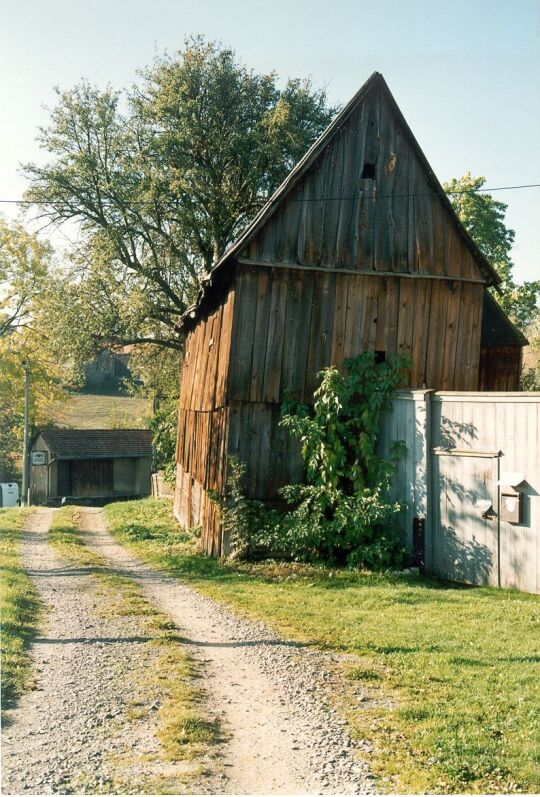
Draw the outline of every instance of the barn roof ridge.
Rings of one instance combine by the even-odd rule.
[[[406,120],[381,73],[375,70],[351,99],[342,109],[292,169],[254,218],[232,243],[206,276],[201,279],[201,286],[196,301],[186,310],[181,320],[181,325],[194,320],[212,283],[215,274],[244,247],[274,213],[288,193],[319,156],[335,134],[344,124],[353,111],[375,86],[380,86],[385,93],[393,112],[398,118],[416,154],[426,171],[429,180],[455,224],[458,231],[475,260],[486,280],[487,285],[498,285],[501,279],[459,220],[448,197],[434,173],[424,153]]]

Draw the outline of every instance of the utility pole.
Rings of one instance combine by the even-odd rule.
[[[25,394],[24,417],[23,459],[22,489],[21,492],[21,506],[28,504],[29,474],[29,454],[28,450],[29,440],[29,409],[30,387],[30,373],[28,360],[23,360],[22,365],[25,370]]]

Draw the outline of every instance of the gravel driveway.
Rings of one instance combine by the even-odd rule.
[[[330,695],[334,681],[333,665],[337,658],[280,639],[266,625],[241,619],[220,604],[147,567],[114,541],[107,531],[101,510],[87,509],[82,512],[85,543],[106,557],[113,569],[137,582],[148,600],[173,619],[193,655],[202,665],[209,706],[224,732],[212,776],[200,782],[198,791],[226,794],[293,793],[372,793],[373,783],[362,746],[351,742],[344,723],[331,706]],[[140,636],[139,617],[108,618],[96,613],[96,593],[91,575],[59,561],[45,541],[51,510],[39,510],[24,540],[24,560],[49,611],[47,635],[35,641],[32,650],[38,674],[38,689],[23,696],[3,733],[3,789],[5,793],[38,793],[104,790],[114,779],[110,771],[116,756],[143,749],[151,752],[156,746],[151,719],[128,728],[123,719],[126,706],[137,697],[135,672],[149,654],[145,638]],[[126,789],[150,773],[140,767],[123,773]]]

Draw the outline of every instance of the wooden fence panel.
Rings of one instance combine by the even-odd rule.
[[[380,440],[380,452],[388,454],[392,441],[404,440],[408,449],[397,469],[394,481],[394,496],[407,502],[408,506],[401,519],[407,540],[411,542],[413,517],[425,517],[426,535],[426,568],[444,578],[480,585],[488,584],[540,594],[540,393],[471,393],[416,391],[400,391],[385,419]],[[502,497],[504,493],[521,493],[522,515],[513,523],[505,517]],[[523,477],[518,485],[511,483],[516,473]]]

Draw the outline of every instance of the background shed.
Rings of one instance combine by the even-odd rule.
[[[39,430],[32,441],[30,455],[30,479],[31,503],[38,504],[65,497],[75,499],[104,499],[118,497],[143,497],[151,494],[152,438],[150,431],[143,429],[130,429],[100,430],[44,428]]]
[[[370,349],[383,359],[397,352],[411,354],[413,364],[409,387],[445,390],[477,390],[479,383],[482,319],[486,286],[498,284],[498,276],[463,228],[381,75],[375,73],[300,161],[245,232],[216,265],[183,322],[187,334],[180,399],[175,512],[182,525],[202,525],[202,549],[217,556],[228,551],[228,540],[223,538],[218,511],[207,495],[210,489],[221,491],[226,483],[228,457],[232,454],[247,465],[247,495],[265,501],[275,501],[280,486],[303,478],[297,443],[279,425],[280,406],[287,387],[303,402],[311,402],[319,370],[332,364],[342,369],[344,360]],[[489,369],[489,329],[484,340],[485,366]]]

